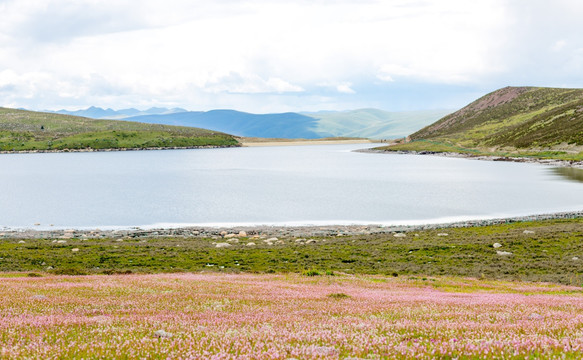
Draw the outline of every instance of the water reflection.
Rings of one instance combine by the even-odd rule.
[[[583,182],[583,169],[564,167],[558,167],[551,169],[553,173],[562,177],[566,179],[575,181],[579,182]]]

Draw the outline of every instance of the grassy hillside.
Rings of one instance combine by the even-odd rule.
[[[534,87],[506,87],[484,96],[458,111],[410,135],[412,143],[401,145],[394,149],[446,151],[472,151],[476,153],[506,155],[521,155],[570,159],[578,160],[583,159],[583,89],[538,88]]]
[[[431,110],[417,111],[389,112],[377,109],[359,109],[350,111],[330,112],[304,113],[307,115],[317,119],[316,132],[323,136],[337,136],[356,137],[378,139],[392,139],[406,136],[419,129],[450,113],[450,110]]]
[[[150,148],[155,147],[227,146],[238,145],[237,141],[230,135],[202,129],[161,125],[144,124],[133,122],[106,120],[99,120],[59,114],[0,108],[0,151],[47,150],[82,149]]]

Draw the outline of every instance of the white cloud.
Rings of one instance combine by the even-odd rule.
[[[266,102],[284,109],[319,106],[318,99],[326,97],[325,106],[340,107],[355,98],[366,106],[365,89],[377,86],[383,89],[405,83],[456,86],[505,86],[514,81],[531,84],[569,79],[583,83],[579,65],[581,57],[575,50],[583,47],[581,18],[583,7],[578,1],[558,0],[551,7],[543,0],[427,0],[414,2],[403,0],[303,0],[297,1],[237,0],[145,0],[138,3],[128,0],[0,0],[0,13],[7,14],[0,23],[0,86],[3,102],[28,107],[45,107],[93,105],[121,107],[143,104],[170,104],[187,108],[228,107],[240,106],[262,108]]]
[[[209,82],[203,87],[205,91],[213,93],[225,92],[228,93],[251,94],[277,93],[296,92],[304,92],[303,88],[299,86],[291,84],[288,82],[279,78],[270,77],[269,79],[265,80],[255,74],[247,75],[242,75],[235,73],[231,73],[226,76],[221,77]]]
[[[567,45],[567,41],[563,40],[558,40],[551,46],[551,50],[555,52],[559,52],[560,51]]]
[[[351,88],[352,84],[348,82],[347,83],[343,83],[336,86],[336,90],[340,93],[347,94],[355,94],[356,92]]]

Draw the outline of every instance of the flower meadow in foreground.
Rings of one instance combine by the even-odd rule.
[[[583,296],[580,288],[543,284],[499,282],[457,278],[434,278],[430,279],[338,276],[312,277],[288,275],[159,274],[155,275],[10,277],[0,278],[0,358],[68,359],[72,358],[135,359],[291,359],[478,358],[583,358]]]

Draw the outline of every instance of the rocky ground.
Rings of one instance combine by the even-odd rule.
[[[556,167],[569,167],[583,169],[583,161],[572,161],[552,159],[545,159],[525,157],[514,157],[492,156],[486,156],[449,152],[418,151],[401,151],[403,150],[396,151],[373,149],[354,150],[358,152],[386,154],[399,154],[422,155],[429,155],[446,157],[470,159],[474,160],[497,161],[515,162],[526,163],[541,164]]]
[[[219,239],[237,235],[245,237],[262,236],[289,237],[335,237],[359,235],[371,235],[397,233],[411,231],[429,230],[445,228],[463,228],[494,225],[531,221],[555,219],[568,219],[583,218],[583,211],[579,211],[506,218],[475,220],[436,224],[386,226],[382,225],[338,225],[316,226],[250,226],[228,227],[194,227],[144,229],[137,227],[128,229],[106,230],[95,229],[91,230],[71,229],[40,230],[30,229],[0,229],[0,238],[21,239],[87,239],[108,238],[112,239],[135,238],[180,237],[189,238],[194,237]]]

